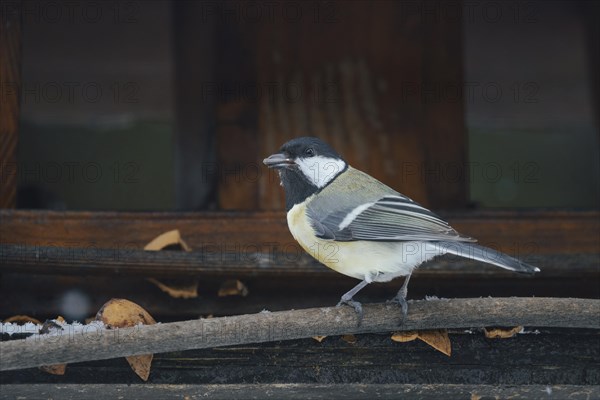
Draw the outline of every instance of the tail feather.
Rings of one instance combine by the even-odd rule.
[[[453,241],[451,242],[438,242],[441,251],[448,253],[494,265],[502,268],[520,273],[532,274],[536,272],[540,272],[540,268],[530,265],[508,255],[489,248],[472,243]]]

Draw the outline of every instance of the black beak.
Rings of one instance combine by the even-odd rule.
[[[293,160],[287,157],[282,153],[276,153],[263,160],[263,162],[267,167],[272,168],[285,168],[295,164]]]

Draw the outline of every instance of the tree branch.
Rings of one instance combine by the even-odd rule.
[[[364,306],[364,319],[359,327],[354,310],[349,307],[308,309],[254,314],[160,324],[113,330],[91,331],[76,335],[66,332],[61,336],[45,338],[41,337],[0,343],[0,370],[13,370],[54,364],[106,359],[134,355],[175,351],[304,338],[320,335],[331,336],[352,333],[390,332],[397,330],[419,330],[499,326],[519,326],[585,328],[600,329],[600,300],[589,299],[533,298],[477,298],[411,302],[408,317],[403,326],[399,326],[401,312],[398,306],[393,304],[373,304]]]

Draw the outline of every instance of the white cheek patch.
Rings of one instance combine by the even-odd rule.
[[[303,158],[299,158],[295,160],[296,163],[302,172],[316,187],[321,188],[325,187],[328,183],[346,168],[346,164],[343,160],[320,156],[313,156],[315,157]]]

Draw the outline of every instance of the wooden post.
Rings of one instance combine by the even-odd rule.
[[[270,13],[254,20],[255,31],[239,30],[240,41],[245,41],[250,50],[241,67],[245,78],[253,65],[254,74],[249,81],[254,84],[258,94],[253,103],[248,101],[235,111],[238,115],[256,115],[257,144],[248,146],[255,141],[250,132],[224,131],[240,140],[243,135],[244,159],[259,162],[292,137],[309,135],[320,137],[330,143],[353,166],[366,172],[426,206],[437,208],[463,208],[467,202],[466,175],[448,177],[439,175],[449,168],[452,172],[466,165],[466,148],[462,99],[427,99],[424,94],[432,87],[439,92],[440,85],[449,84],[460,88],[462,84],[462,40],[460,21],[447,20],[439,9],[433,17],[424,9],[424,2],[364,2],[328,1],[324,2],[303,2],[274,6]],[[276,178],[264,168],[258,182],[223,186],[219,183],[220,191],[228,195],[220,204],[225,209],[249,209],[255,204],[262,210],[279,210],[283,208],[283,195]],[[227,2],[228,15],[241,25],[252,16],[244,14],[244,2]],[[219,140],[223,140],[222,152],[234,146],[219,129]],[[220,161],[231,161],[221,155]]]
[[[0,208],[16,208],[17,170],[16,162],[20,103],[21,65],[21,0],[4,3],[0,6]]]
[[[174,135],[175,187],[175,201],[177,210],[197,210],[209,208],[215,189],[214,175],[206,173],[216,162],[215,137],[215,112],[214,97],[205,96],[207,87],[214,83],[215,20],[203,17],[205,2],[189,1],[172,1],[175,72],[175,112],[176,126]]]
[[[468,168],[466,168],[467,139],[464,108],[462,63],[463,53],[462,25],[459,18],[453,19],[442,13],[436,19],[426,18],[423,27],[423,69],[421,101],[423,108],[423,125],[422,142],[425,155],[423,169],[429,207],[440,209],[457,209],[465,208],[467,204],[468,182]]]

